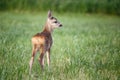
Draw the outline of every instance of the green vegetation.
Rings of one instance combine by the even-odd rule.
[[[46,19],[46,13],[35,13],[31,14],[27,13],[21,13],[1,12],[0,15],[0,80],[54,80],[119,80],[120,78],[120,22],[120,18],[115,16],[98,15],[94,15],[72,14],[64,14],[60,15],[55,13],[56,14],[53,15],[58,16],[59,20],[63,23],[63,27],[55,30],[53,33],[53,37],[54,43],[52,47],[51,56],[51,65],[49,71],[46,63],[45,66],[44,72],[41,72],[40,66],[38,61],[39,53],[37,53],[33,67],[31,77],[29,74],[29,62],[31,55],[32,48],[31,41],[31,37],[38,32],[42,31],[42,29]]]
[[[46,0],[48,1],[44,0],[9,0],[11,1],[7,0],[1,0],[0,3],[0,10],[7,10],[22,11],[37,11],[41,12],[42,11],[46,11],[50,9],[53,10],[60,12],[75,12],[90,13],[100,13],[115,14],[120,15],[120,0]]]

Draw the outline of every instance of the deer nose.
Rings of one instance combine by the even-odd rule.
[[[59,27],[62,27],[62,24],[60,24]]]

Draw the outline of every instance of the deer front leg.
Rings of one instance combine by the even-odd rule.
[[[49,49],[46,54],[47,54],[47,62],[49,68],[50,62],[50,49]]]

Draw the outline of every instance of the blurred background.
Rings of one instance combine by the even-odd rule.
[[[73,12],[88,13],[102,13],[111,14],[120,15],[120,0],[0,0],[0,11],[4,11],[8,10],[13,11],[40,11],[38,12],[43,11],[48,11],[49,9],[53,10],[57,12]]]
[[[0,80],[120,80],[120,0],[0,0]],[[31,39],[33,35],[37,33],[42,31],[47,17],[47,12],[49,9],[53,12],[53,16],[57,18],[63,25],[63,27],[55,30],[54,29],[53,36],[54,43],[51,49],[51,61],[50,68],[48,68],[45,58],[45,64],[44,71],[41,70],[38,60],[40,53],[36,54],[32,71],[32,75],[29,75],[29,61],[31,57],[32,52],[32,48]]]

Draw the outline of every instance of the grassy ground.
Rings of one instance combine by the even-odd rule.
[[[31,41],[31,37],[36,33],[42,31],[42,26],[44,25],[46,18],[46,13],[31,13],[33,14],[27,13],[19,13],[5,12],[1,12],[0,15],[0,80],[54,80],[119,80],[120,78],[120,21],[120,17],[114,16],[101,15],[77,14],[63,14],[61,15],[57,14],[53,14],[63,23],[63,27],[55,30],[53,33],[53,37],[54,43],[52,47],[51,56],[51,65],[49,71],[47,65],[46,63],[45,66],[44,72],[41,72],[40,66],[38,62],[39,53],[37,53],[33,67],[31,77],[29,74],[29,62],[31,55],[31,48],[32,50]]]

